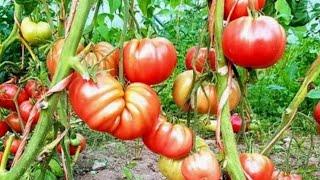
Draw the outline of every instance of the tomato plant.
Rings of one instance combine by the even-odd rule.
[[[70,155],[75,155],[77,151],[78,147],[79,149],[79,153],[81,153],[86,147],[86,138],[80,134],[78,132],[76,135],[76,141],[78,141],[78,143],[74,145],[70,141],[69,150]],[[60,144],[57,146],[57,150],[60,154],[61,152],[62,148]]]
[[[270,180],[272,179],[272,175],[274,170],[274,166],[271,160],[267,157],[263,155],[257,154],[242,153],[241,155],[240,153],[240,159],[242,166],[244,170],[248,175],[248,176],[252,178],[252,180]]]
[[[6,134],[9,129],[9,128],[6,122],[4,121],[0,121],[0,137],[2,137]]]
[[[15,110],[16,108],[14,103],[14,99],[15,95],[19,92],[19,93],[17,96],[17,103],[19,104],[28,99],[29,97],[25,91],[24,89],[20,89],[20,91],[18,86],[14,84],[9,84],[5,83],[0,85],[0,107],[5,108],[12,110]]]
[[[78,74],[75,75],[69,87],[69,94],[71,105],[78,116],[85,122],[86,122],[91,129],[109,133],[120,139],[134,139],[140,137],[146,133],[151,129],[158,117],[160,112],[160,102],[156,93],[147,85],[140,83],[134,83],[123,89],[122,85],[115,79],[106,73],[100,72],[96,77],[96,83],[92,80],[86,81]]]
[[[18,133],[21,133],[22,132],[22,128],[20,124],[19,118],[16,112],[11,112],[4,120],[11,129]]]
[[[219,180],[221,175],[221,172],[219,164],[215,156],[212,152],[208,150],[204,150],[189,156],[185,159],[183,161],[181,169],[183,175],[186,180],[198,180],[202,179]]]
[[[168,40],[164,38],[158,38],[150,39],[146,38],[141,40],[134,39],[126,43],[124,50],[123,58],[124,62],[124,72],[127,79],[131,82],[141,82],[149,85],[161,83],[169,77],[173,71],[177,63],[177,57],[176,50],[173,44]]]
[[[22,20],[21,25],[21,32],[23,36],[29,43],[33,44],[37,44],[42,43],[50,39],[52,35],[52,31],[49,24],[41,21],[37,23],[33,22],[29,17],[26,17]]]
[[[260,16],[256,18],[250,16],[242,17],[231,22],[227,26],[224,31],[223,36],[223,50],[226,57],[230,59],[234,64],[244,67],[249,68],[266,68],[271,66],[275,64],[283,55],[285,50],[286,44],[286,36],[285,32],[283,28],[276,20],[271,17],[265,16]]]
[[[248,8],[250,8],[250,0],[225,0],[224,13],[224,18],[227,19],[230,13],[230,20],[233,20],[243,16],[247,16],[248,14]],[[264,6],[266,2],[266,0],[252,0],[254,5],[255,10],[261,10]]]
[[[192,60],[195,59],[194,61],[195,63],[195,67],[198,72],[203,72],[206,64],[208,64],[212,71],[213,70],[214,72],[216,64],[215,54],[215,50],[212,48],[211,47],[208,51],[208,48],[199,48],[198,53],[197,55],[197,47],[195,46],[188,49],[187,52],[185,59],[185,63],[186,67],[188,70],[192,69]]]
[[[98,63],[97,67],[99,67],[99,70],[107,70],[111,75],[115,76],[119,75],[118,74],[119,57],[120,53],[118,48],[115,49],[112,45],[106,42],[99,42],[92,47],[92,52],[88,53],[86,57],[85,58],[85,62],[90,65],[92,66]]]
[[[143,141],[146,146],[152,151],[163,156],[174,159],[179,159],[184,157],[188,155],[192,149],[193,143],[193,134],[191,130],[185,126],[180,124],[176,124],[174,125],[168,122],[164,116],[160,115],[158,121],[154,127],[150,132],[143,136]]]

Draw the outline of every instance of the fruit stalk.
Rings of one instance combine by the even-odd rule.
[[[320,72],[320,54],[315,61],[313,63],[308,71],[304,80],[298,91],[293,99],[289,105],[286,109],[282,116],[282,122],[279,127],[276,134],[274,136],[269,142],[263,149],[260,154],[268,154],[277,141],[282,138],[283,133],[289,128],[292,123],[297,112],[298,108],[305,98],[307,96],[309,84],[311,83],[319,76]]]
[[[222,109],[221,116],[221,129],[222,137],[224,144],[224,151],[225,155],[226,169],[230,175],[231,179],[238,180],[244,180],[246,179],[242,169],[237,150],[235,135],[234,135],[230,119],[230,112],[228,104],[226,102]],[[221,73],[222,69],[227,67],[227,63],[223,53],[222,44],[223,23],[224,9],[224,0],[216,0],[215,17],[214,23],[215,33],[215,38],[216,58],[218,62],[217,84],[218,92],[219,99],[221,99],[222,93],[226,90],[228,83],[228,73]]]
[[[60,93],[56,93],[48,98],[48,108],[41,111],[41,119],[37,125],[32,137],[29,142],[23,154],[20,159],[14,167],[8,172],[0,173],[0,179],[9,179],[11,180],[20,179],[33,161],[34,161],[44,145],[44,141],[47,134],[52,124],[51,116],[55,110],[58,103]],[[95,0],[80,0],[69,35],[66,39],[58,65],[57,73],[54,76],[50,87],[52,87],[66,77],[71,71],[72,62],[70,64],[70,59],[76,55],[76,50],[80,41],[83,31],[91,6]]]
[[[0,172],[4,172],[6,168],[7,163],[10,153],[10,149],[15,135],[13,134],[11,135],[10,135],[8,139],[5,143],[6,143],[4,152],[1,160],[0,171]]]

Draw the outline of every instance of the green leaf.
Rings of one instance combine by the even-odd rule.
[[[152,3],[152,0],[138,0],[138,5],[141,11],[144,16],[149,17],[148,10]]]
[[[178,6],[180,4],[180,0],[170,0],[170,6],[174,8]]]
[[[119,8],[120,8],[121,4],[121,0],[109,0],[109,6],[111,15],[112,14]]]
[[[109,28],[108,30],[107,26],[103,25],[99,26],[95,29],[100,33],[100,35],[104,38],[102,39],[107,40],[109,36]]]
[[[104,25],[105,23],[105,17],[109,14],[105,13],[102,13],[98,15],[97,18],[97,22],[96,20],[97,24],[98,25]]]
[[[320,99],[320,89],[314,89],[312,90],[308,93],[307,97],[311,99]]]
[[[292,18],[291,9],[289,5],[286,0],[277,0],[275,4],[275,8],[277,12],[277,15],[280,21],[281,22],[285,24],[285,25],[289,25],[291,21]]]
[[[309,22],[310,20],[310,18],[308,14],[308,1],[306,0],[302,1],[292,0],[288,0],[288,3],[290,7],[292,12],[293,18],[290,24],[292,26],[302,26]]]

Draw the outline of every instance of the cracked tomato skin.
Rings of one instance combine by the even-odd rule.
[[[151,131],[147,134],[143,136],[143,141],[146,146],[152,151],[168,158],[175,159],[179,159],[184,157],[188,155],[192,149],[193,143],[193,132],[187,127],[183,125],[179,124],[170,124],[164,116],[160,115],[157,122]]]
[[[201,151],[193,154],[184,159],[182,165],[181,170],[185,180],[200,180],[204,179],[211,180],[219,180],[221,176],[221,170],[218,162],[214,154],[209,150],[203,150]]]
[[[0,108],[5,108],[11,110],[16,110],[14,102],[14,98],[19,88],[17,85],[13,84],[10,84],[4,83],[0,85]],[[17,98],[18,105],[19,104],[29,98],[29,97],[27,93],[26,93],[24,89],[21,89]]]
[[[173,44],[167,39],[158,37],[158,38],[149,39],[147,38],[140,40],[134,39],[130,41],[125,45],[124,50],[123,58],[124,62],[124,72],[127,79],[131,82],[139,82],[151,85],[160,83],[167,79],[172,73],[177,63],[177,57],[176,50]]]
[[[71,104],[75,112],[91,129],[103,132],[107,132],[120,139],[127,140],[131,140],[140,137],[151,130],[159,115],[160,111],[160,101],[157,95],[153,89],[146,85],[141,83],[134,83],[129,85],[124,89],[119,82],[106,72],[101,72],[97,74],[95,81],[91,80],[84,80],[79,74],[75,74],[69,86],[69,95]]]
[[[249,154],[251,153],[244,153],[240,154],[240,161],[244,170],[252,179],[253,180],[272,180],[272,175],[274,171],[274,166],[272,161],[267,157],[263,155],[255,153]]]
[[[0,121],[0,137],[2,137],[6,134],[9,129],[9,127],[5,121]]]
[[[212,47],[209,51],[209,54],[207,48],[200,48],[198,54],[197,58],[195,60],[195,67],[198,72],[203,72],[204,70],[205,64],[207,62],[212,71],[213,70],[214,72],[215,68],[216,61],[215,56],[215,51]],[[186,55],[185,62],[186,67],[188,70],[192,69],[192,61],[194,57],[197,53],[197,47],[195,46],[190,48],[189,48]],[[208,58],[208,62],[207,60]]]
[[[227,25],[223,33],[223,50],[226,57],[235,64],[242,67],[256,69],[269,67],[277,63],[284,53],[286,45],[286,36],[285,32],[283,28],[276,20],[271,17],[267,16],[260,16],[256,18],[251,17],[247,16],[248,17],[242,17],[231,22]]]
[[[42,98],[40,97],[45,94],[48,89],[47,88],[47,87],[41,85],[38,81],[31,79],[32,80],[28,80],[24,88],[26,92],[30,97],[38,99],[38,98]]]
[[[248,16],[248,15],[249,1],[251,0],[225,0],[224,13],[224,18],[227,19],[234,5],[235,5],[234,9],[231,16],[230,15],[230,20],[233,20],[243,16]],[[254,2],[254,6],[256,10],[261,10],[265,5],[266,0],[253,0]],[[236,5],[234,4],[237,3]]]

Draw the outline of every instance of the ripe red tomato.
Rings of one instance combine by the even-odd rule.
[[[180,107],[184,111],[188,111],[191,109],[190,101],[188,101],[189,94],[192,89],[193,72],[190,70],[184,72],[177,76],[173,86],[173,98],[178,107]],[[197,92],[197,100],[192,96],[190,100],[192,101],[191,103],[195,105],[194,109],[198,112],[204,114],[209,113],[216,115],[218,107],[218,99],[215,85],[211,84],[205,84],[204,87],[205,94],[200,86]],[[229,97],[229,106],[231,110],[235,109],[239,103],[241,98],[241,91],[239,85],[237,81],[233,80],[231,86],[231,94]]]
[[[18,90],[18,86],[14,84],[10,84],[4,83],[2,84],[0,84],[0,107],[12,110],[16,110],[14,102],[14,98]],[[24,89],[21,89],[17,98],[18,105],[19,104],[29,98],[27,94]]]
[[[80,134],[78,133],[77,132],[76,137],[79,141],[80,142],[79,145],[75,146],[70,143],[69,147],[69,151],[70,155],[75,155],[79,146],[80,146],[80,152],[79,150],[80,154],[86,147],[86,138]],[[62,148],[60,144],[57,146],[57,150],[60,154],[61,152]]]
[[[25,124],[26,123],[27,123],[29,117],[32,109],[34,106],[34,105],[31,100],[27,100],[27,101],[22,102],[19,107],[21,117]],[[34,125],[37,124],[38,121],[40,116],[40,112],[37,112],[32,120],[32,124]]]
[[[99,63],[98,68],[99,66],[99,70],[106,70],[113,76],[117,76],[118,74],[118,69],[120,57],[120,53],[119,49],[114,50],[114,47],[110,44],[106,42],[99,42],[92,47],[92,52],[88,53],[86,57],[84,62],[91,66],[96,65],[94,64]]]
[[[249,0],[225,0],[224,13],[224,18],[227,19],[233,7],[234,7],[234,9],[232,15],[230,16],[230,20],[233,20],[243,16],[248,16],[248,8],[250,8]],[[254,6],[256,10],[260,10],[264,7],[266,0],[251,0],[254,1]],[[234,4],[236,3],[236,5]],[[234,6],[235,5],[235,8]]]
[[[320,125],[320,102],[318,102],[314,109],[314,110],[313,114],[314,118],[319,125]]]
[[[15,138],[12,143],[10,149],[11,154],[15,155],[21,143],[21,140],[16,138]],[[4,143],[4,148],[6,145],[6,141],[8,140],[5,140]]]
[[[127,79],[131,82],[141,82],[150,85],[159,83],[165,80],[170,76],[174,69],[176,65],[177,61],[177,57],[176,50],[174,46],[171,42],[164,38],[158,38],[150,39],[146,38],[141,40],[134,39],[130,41],[125,45],[124,50],[123,58],[124,62],[124,72]]]
[[[47,91],[47,88],[46,87],[41,85],[40,83],[35,80],[31,80],[33,79],[29,80],[28,80],[24,88],[26,92],[30,97],[38,99],[39,98]]]
[[[107,132],[120,139],[127,139],[125,140],[134,139],[140,137],[151,130],[159,115],[160,111],[160,101],[156,93],[147,85],[140,83],[135,83],[131,84],[124,89],[119,82],[106,72],[99,72],[96,77],[96,81],[91,80],[87,81],[83,79],[79,74],[75,74],[72,81],[69,86],[69,95],[71,104],[75,112],[83,121],[87,123],[90,128],[98,131]]]
[[[22,132],[22,128],[21,128],[18,116],[16,112],[11,112],[4,120],[10,128],[14,131],[18,133],[21,133]]]
[[[60,55],[61,54],[64,43],[64,39],[58,39],[53,45],[51,49],[47,55],[46,61],[49,75],[50,78],[52,79],[54,75],[55,71],[59,61]],[[77,53],[81,52],[83,48],[84,48],[82,44],[79,44],[77,51]]]
[[[277,171],[274,171],[273,175],[272,180],[302,180],[302,179],[301,175],[295,174],[286,173],[282,171],[281,172]]]
[[[241,130],[242,122],[242,118],[236,113],[231,116],[231,121],[233,130],[235,133],[239,133]]]
[[[200,180],[204,179],[213,180],[219,180],[221,175],[221,170],[218,162],[216,159],[214,154],[209,150],[203,150],[199,152],[189,156],[183,160],[182,166],[181,169],[183,175],[186,180]]]
[[[174,125],[167,121],[167,120],[164,116],[160,115],[156,124],[151,131],[147,134],[143,136],[143,141],[146,146],[152,151],[163,156],[174,159],[179,159],[184,157],[188,155],[192,149],[193,143],[193,134],[191,130],[185,126],[180,124],[176,124]]]
[[[0,137],[2,137],[6,134],[9,129],[9,127],[5,121],[0,121]]]
[[[197,58],[195,60],[195,67],[198,72],[202,72],[204,71],[205,63],[207,62],[209,66],[212,70],[215,70],[215,65],[216,61],[215,56],[215,51],[212,47],[209,52],[208,54],[208,48],[200,48],[198,54]],[[185,59],[186,68],[189,70],[190,69],[192,69],[192,61],[195,56],[196,56],[197,52],[197,47],[195,46],[193,47],[188,49],[187,52]],[[208,62],[207,60],[208,58]]]
[[[267,157],[263,155],[254,153],[253,154],[247,153],[243,153],[241,154],[240,155],[240,161],[245,172],[250,176],[252,180],[270,180],[272,179],[272,175],[274,170],[274,166],[271,160]]]
[[[261,16],[254,18],[249,16],[247,17],[242,17],[231,22],[227,26],[224,31],[223,36],[223,48],[225,56],[231,61],[235,64],[243,67],[250,68],[266,68],[273,65],[281,58],[284,53],[286,44],[286,36],[285,32],[283,28],[276,20],[271,17],[265,16]]]

